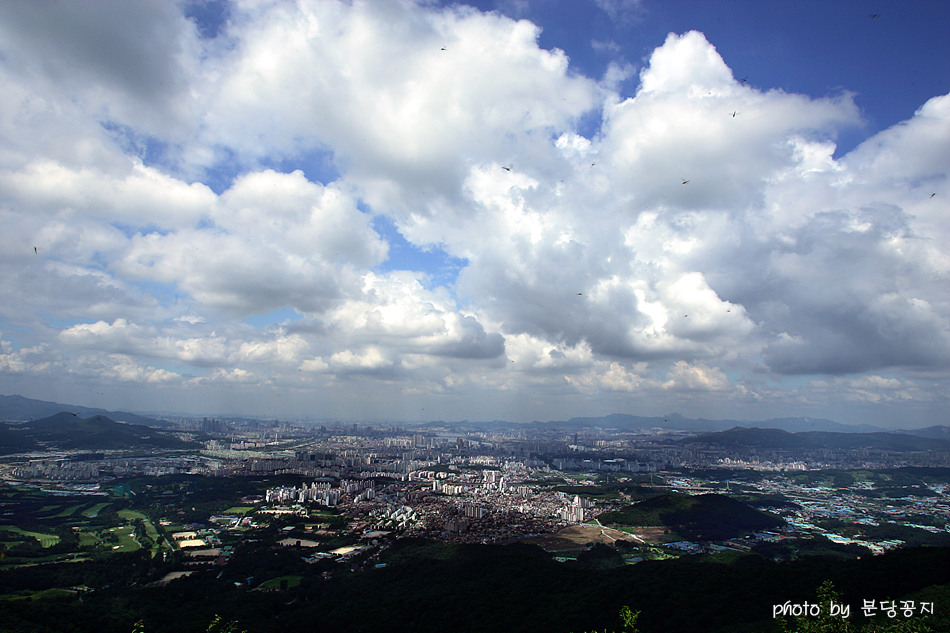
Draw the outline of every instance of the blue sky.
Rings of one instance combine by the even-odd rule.
[[[224,1],[178,3],[4,4],[0,17],[0,211],[4,224],[0,292],[0,392],[109,408],[334,420],[549,419],[620,412],[748,419],[805,415],[899,427],[946,423],[950,345],[947,174],[950,163],[950,5],[943,2],[703,2],[503,0],[471,3]]]

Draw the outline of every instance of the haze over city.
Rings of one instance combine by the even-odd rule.
[[[354,420],[495,419],[526,421],[618,412],[736,419],[805,416],[905,428],[947,423],[950,359],[950,223],[948,217],[950,154],[950,5],[943,3],[548,1],[453,2],[365,2],[1,3],[0,8],[0,381],[2,393],[104,408]]]

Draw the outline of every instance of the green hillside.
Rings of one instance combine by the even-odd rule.
[[[62,412],[55,415],[21,425],[16,432],[42,446],[52,446],[62,449],[92,450],[97,449],[122,449],[136,447],[175,449],[182,448],[193,448],[195,444],[183,441],[168,433],[145,426],[120,423],[101,415],[83,418],[68,412]]]

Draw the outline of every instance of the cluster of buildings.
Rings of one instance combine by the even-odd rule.
[[[40,480],[62,482],[90,483],[136,475],[157,476],[176,474],[190,474],[210,472],[216,470],[216,464],[207,459],[195,456],[185,456],[167,457],[159,456],[123,457],[111,456],[101,453],[64,453],[54,456],[45,456],[27,460],[23,463],[9,466],[3,474],[9,478],[23,480]]]
[[[361,480],[341,480],[336,488],[328,481],[315,481],[308,485],[302,483],[300,487],[279,487],[268,489],[265,494],[264,501],[269,504],[285,505],[290,504],[317,504],[330,507],[338,505],[343,497],[347,496],[355,503],[375,499],[375,482],[372,478]]]

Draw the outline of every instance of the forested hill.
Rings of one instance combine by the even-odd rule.
[[[135,448],[174,449],[196,448],[197,444],[184,441],[172,434],[161,430],[139,425],[121,423],[100,415],[84,418],[69,412],[61,412],[52,416],[17,425],[0,424],[0,455],[42,448],[55,448],[67,450],[102,450]]]
[[[604,513],[597,517],[601,524],[623,526],[663,526],[689,540],[724,540],[740,536],[747,533],[781,527],[785,522],[781,518],[752,508],[739,501],[723,495],[707,494],[694,496],[676,493],[668,493],[644,500],[617,511]]]

